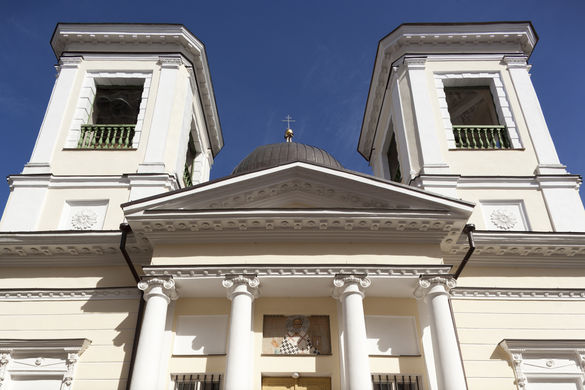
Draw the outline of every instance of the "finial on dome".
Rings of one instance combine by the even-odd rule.
[[[287,115],[283,122],[287,122],[287,128],[285,132],[284,138],[286,139],[286,142],[292,142],[292,137],[293,139],[294,134],[293,130],[290,127],[290,122],[295,122],[290,115]]]
[[[286,142],[292,142],[292,137],[293,139],[294,134],[293,130],[289,128],[287,128],[285,132],[284,138],[286,139]]]

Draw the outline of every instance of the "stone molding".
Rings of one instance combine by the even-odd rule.
[[[484,288],[462,287],[457,287],[451,290],[451,294],[453,299],[484,299],[507,300],[554,300],[585,301],[585,289],[545,289],[501,288]]]
[[[161,296],[169,302],[172,300],[178,299],[178,295],[175,286],[175,282],[172,276],[162,276],[149,276],[143,277],[141,281],[138,284],[138,289],[144,292],[144,298],[147,302],[151,297],[156,296]]]
[[[456,287],[456,280],[450,275],[428,275],[424,276],[421,276],[418,281],[418,284],[414,292],[414,296],[418,299],[421,299],[427,296],[433,287],[439,285],[443,287],[445,294],[449,294],[452,289]]]
[[[225,278],[222,282],[222,286],[227,289],[227,297],[231,300],[234,296],[234,294],[239,294],[244,293],[248,294],[254,298],[258,297],[259,293],[258,289],[260,282],[256,274],[231,274],[225,276]],[[244,286],[244,289],[237,287]]]
[[[29,290],[25,289],[19,290],[0,290],[0,302],[15,301],[62,301],[111,300],[138,299],[140,295],[137,289],[133,287],[122,287],[120,288],[75,289],[43,289]]]

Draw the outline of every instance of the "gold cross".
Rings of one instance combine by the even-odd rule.
[[[290,123],[292,122],[296,122],[295,119],[294,121],[290,115],[287,115],[284,120],[282,120],[280,121],[287,122],[287,129],[290,129]]]

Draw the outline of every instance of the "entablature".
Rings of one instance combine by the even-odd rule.
[[[222,285],[222,281],[234,275],[251,275],[259,280],[259,296],[264,297],[327,297],[331,296],[334,288],[334,278],[345,275],[361,275],[368,278],[371,282],[367,292],[367,296],[413,298],[413,293],[421,276],[434,275],[447,275],[451,267],[447,265],[359,265],[327,264],[293,265],[274,264],[268,265],[248,264],[244,265],[195,265],[183,266],[171,265],[142,267],[147,278],[160,275],[172,277],[175,282],[178,295],[182,298],[187,297],[225,297],[225,289]]]

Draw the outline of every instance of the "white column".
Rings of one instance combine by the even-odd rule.
[[[131,380],[130,390],[157,390],[158,379],[160,368],[161,359],[160,358],[163,348],[167,308],[172,299],[176,299],[175,283],[172,277],[162,276],[144,277],[138,284],[138,288],[144,292],[143,296],[146,302],[134,367]]]
[[[509,73],[525,120],[538,161],[538,166],[537,173],[544,174],[559,174],[566,173],[565,167],[560,162],[548,128],[534,87],[530,79],[529,70],[526,57],[505,57],[503,61],[507,64]]]
[[[346,390],[365,390],[372,389],[372,384],[367,347],[367,341],[365,321],[363,306],[364,290],[371,284],[370,280],[363,275],[340,275],[335,276],[334,283],[335,289],[334,296],[340,300],[342,306],[345,365],[346,370],[345,374]]]
[[[82,61],[82,57],[61,57],[59,67],[59,71],[39,133],[30,159],[23,169],[23,173],[27,174],[50,173],[50,164],[55,146],[58,139],[67,107],[72,96],[74,83],[77,75],[79,65]]]
[[[429,90],[435,86],[429,84],[426,69],[425,71],[426,58],[405,58],[404,63],[407,68],[408,79],[410,84],[418,142],[420,146],[420,152],[423,164],[421,173],[430,174],[450,173],[449,165],[444,160],[439,143],[437,124],[435,120],[433,104]]]
[[[432,341],[435,366],[434,368],[437,378],[438,390],[467,390],[465,377],[449,302],[449,290],[455,286],[455,279],[450,276],[426,276],[420,278],[415,294],[416,298],[422,300],[427,309]],[[430,370],[434,367],[426,367]]]
[[[259,279],[254,275],[236,275],[225,278],[222,285],[228,289],[228,297],[231,301],[231,307],[229,327],[229,335],[224,390],[248,390],[252,389],[252,365],[254,353],[253,354],[252,333],[252,304],[254,299],[257,295],[257,289],[259,285]]]
[[[143,163],[138,166],[138,173],[165,173],[165,168],[164,157],[167,140],[171,122],[171,116],[173,109],[174,99],[177,92],[176,84],[179,73],[179,69],[182,64],[182,59],[179,57],[160,57],[159,61],[161,68],[157,94],[155,102],[154,111],[148,138],[148,142]]]

